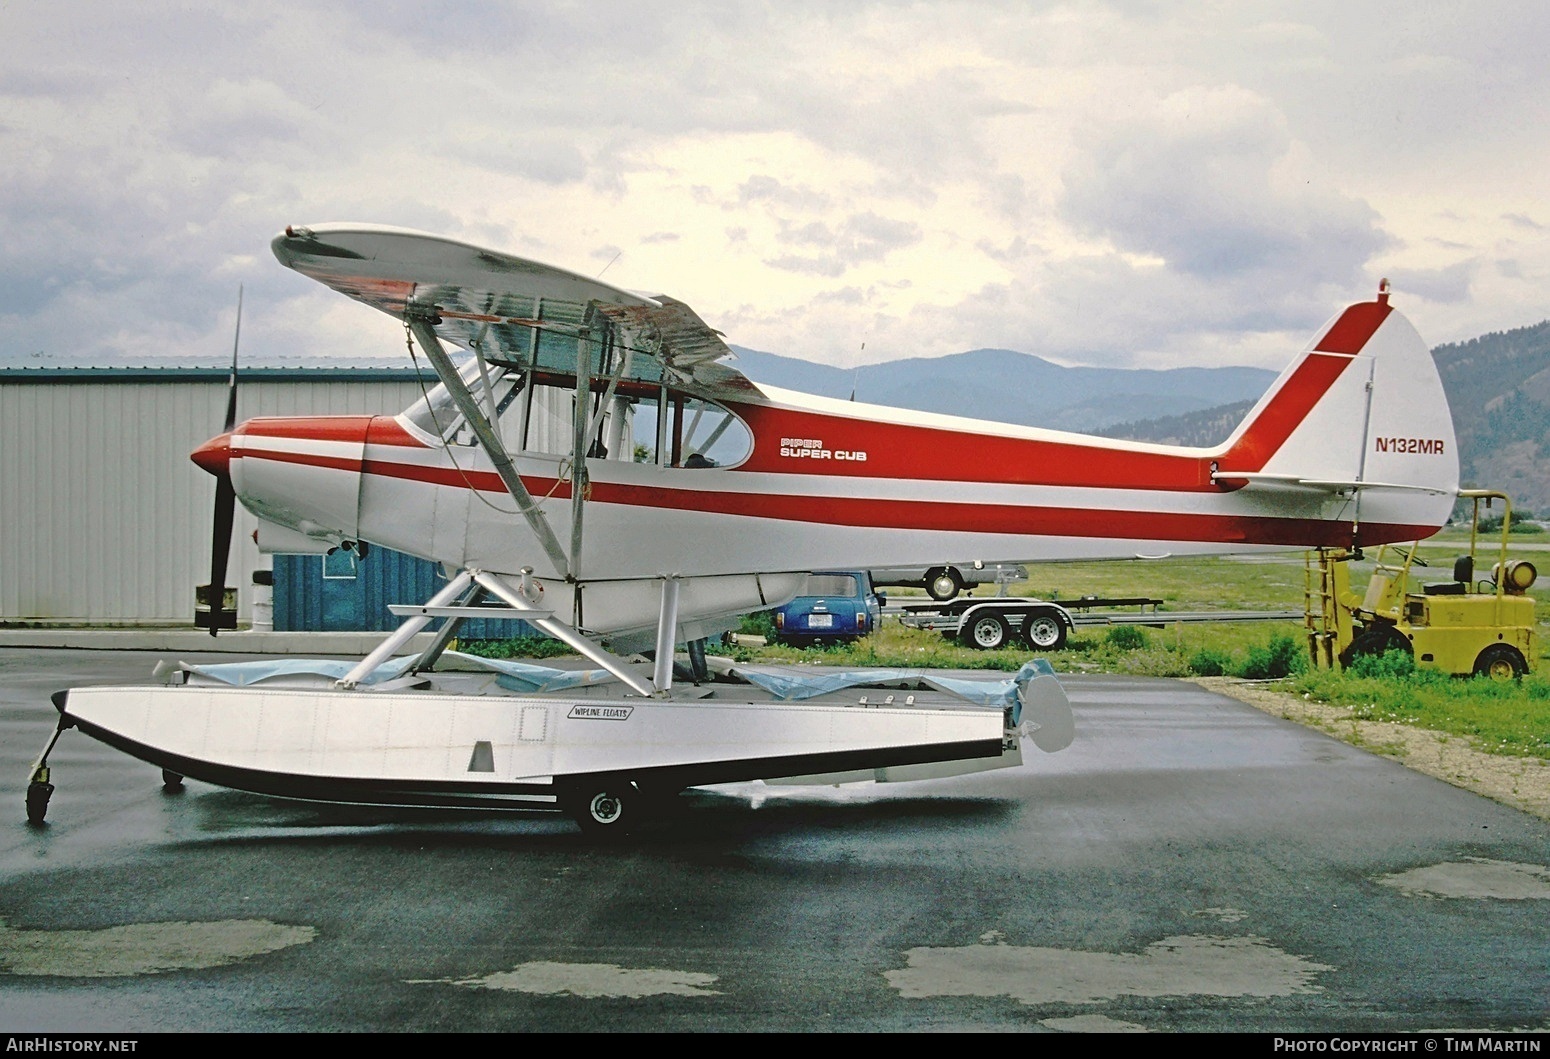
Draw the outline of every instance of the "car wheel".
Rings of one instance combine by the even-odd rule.
[[[1022,630],[1023,639],[1030,647],[1040,650],[1050,651],[1062,649],[1068,632],[1065,626],[1056,615],[1046,614],[1035,614],[1027,618]]]
[[[1477,658],[1474,667],[1474,674],[1494,680],[1504,682],[1520,679],[1527,670],[1526,662],[1521,654],[1512,646],[1505,644],[1493,644],[1484,649]]]
[[[1010,638],[1010,628],[1004,619],[997,615],[986,615],[974,619],[969,627],[966,639],[966,645],[985,650],[995,650],[1006,646]]]
[[[927,578],[927,592],[935,601],[944,602],[952,599],[957,596],[962,587],[961,583],[955,572],[947,569],[936,569],[929,572]]]

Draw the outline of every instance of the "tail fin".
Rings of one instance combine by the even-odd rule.
[[[1385,280],[1375,301],[1351,305],[1329,323],[1273,385],[1215,457],[1213,477],[1222,484],[1316,489],[1359,496],[1363,521],[1378,520],[1434,530],[1446,522],[1460,483],[1456,438],[1446,394],[1430,351],[1409,321],[1391,307]]]

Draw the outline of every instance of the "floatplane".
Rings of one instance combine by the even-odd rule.
[[[400,415],[235,419],[191,457],[217,479],[210,633],[216,634],[235,502],[259,516],[258,545],[269,553],[392,548],[440,563],[447,582],[430,599],[394,606],[403,624],[360,662],[333,670],[279,663],[163,667],[163,685],[76,688],[54,695],[60,724],[34,769],[28,818],[41,823],[52,787],[46,758],[62,732],[72,727],[162,769],[169,785],[188,778],[267,795],[345,803],[561,808],[594,833],[626,831],[661,799],[690,787],[736,781],[823,782],[915,780],[1020,765],[1024,743],[1055,752],[1071,743],[1075,729],[1066,695],[1042,658],[1002,683],[960,681],[909,671],[826,674],[821,680],[705,658],[703,643],[746,614],[790,600],[810,570],[904,566],[967,553],[1010,563],[1367,546],[1429,537],[1449,519],[1459,470],[1448,405],[1430,351],[1381,286],[1376,299],[1345,307],[1318,332],[1222,445],[1204,449],[1122,441],[804,395],[748,380],[721,336],[685,303],[451,239],[377,225],[288,226],[271,243],[279,262],[401,322],[410,358],[428,361],[440,382]],[[455,629],[469,617],[519,618],[571,646],[591,668],[561,669],[489,661],[484,669],[444,665]],[[400,656],[415,636],[440,621],[429,648]]]

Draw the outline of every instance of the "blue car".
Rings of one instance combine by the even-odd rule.
[[[822,642],[849,642],[871,633],[879,624],[885,597],[874,592],[869,574],[865,571],[825,571],[810,573],[799,595],[774,612],[776,642],[787,644]]]

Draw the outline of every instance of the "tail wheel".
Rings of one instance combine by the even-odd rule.
[[[938,568],[929,572],[927,576],[927,591],[931,598],[940,602],[951,600],[957,596],[962,586],[954,572],[943,568]]]
[[[575,786],[562,800],[562,804],[584,832],[592,837],[621,836],[629,833],[641,820],[644,799],[639,789],[633,784],[621,780]]]
[[[1493,644],[1482,650],[1475,663],[1474,673],[1492,680],[1505,682],[1519,679],[1527,672],[1527,665],[1521,653],[1512,646],[1505,644]]]
[[[1049,651],[1062,649],[1067,635],[1066,627],[1056,615],[1044,614],[1035,614],[1026,619],[1022,631],[1024,641],[1032,648]]]
[[[986,615],[977,618],[971,623],[966,637],[967,645],[986,650],[994,650],[1006,646],[1011,637],[1010,628],[1004,619],[997,615]]]

